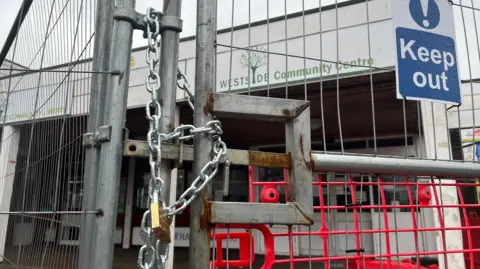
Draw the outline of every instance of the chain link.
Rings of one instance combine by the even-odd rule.
[[[147,139],[150,153],[149,160],[151,176],[148,187],[149,205],[152,200],[157,200],[163,208],[165,204],[163,189],[164,183],[160,176],[161,152],[161,145],[160,124],[162,108],[158,100],[158,92],[161,87],[161,83],[159,75],[160,49],[160,20],[161,14],[153,10],[153,8],[148,8],[145,17],[146,29],[146,34],[148,41],[148,47],[146,51],[146,61],[149,67],[149,73],[146,79],[145,85],[147,90],[150,94],[151,98],[146,105],[146,115],[149,122],[149,130],[147,135]],[[158,252],[160,241],[157,240],[148,222],[151,212],[150,207],[145,212],[142,218],[141,228],[141,232],[144,236],[144,240],[145,244],[140,248],[138,259],[138,264],[141,269],[152,269],[156,263],[159,268],[164,268],[164,259],[158,259]]]
[[[185,76],[180,70],[181,69],[177,69],[177,86],[184,91],[187,95],[187,100],[191,110],[194,110],[193,101],[194,97],[192,92],[191,92],[189,83]]]
[[[195,179],[191,185],[168,210],[169,214],[174,215],[182,213],[185,208],[190,204],[212,179],[218,172],[218,167],[221,157],[227,154],[227,145],[222,141],[220,136],[224,133],[221,127],[221,122],[214,117],[214,120],[210,121],[203,127],[196,127],[192,125],[181,125],[175,129],[172,133],[164,137],[165,140],[175,139],[175,138],[181,141],[192,139],[194,135],[201,133],[206,133],[213,136],[213,141],[212,150],[214,154],[213,159],[206,164]],[[177,86],[186,93],[188,104],[193,111],[194,107],[193,103],[194,97],[187,79],[185,75],[177,68]],[[185,135],[185,131],[189,131],[189,134]]]
[[[190,138],[199,133],[205,133],[213,135],[213,151],[214,155],[213,159],[206,164],[192,183],[192,184],[179,198],[169,209],[169,215],[175,215],[181,213],[198,195],[218,172],[218,167],[221,157],[227,153],[227,148],[225,143],[221,140],[220,135],[222,132],[220,128],[220,121],[214,120],[207,123],[205,127],[197,128],[192,128],[188,125],[180,126],[176,129],[180,129],[183,127],[188,127],[191,135],[180,136],[176,139]],[[172,134],[176,134],[175,130]]]
[[[227,154],[227,147],[220,137],[223,133],[220,121],[216,119],[210,121],[203,127],[196,127],[192,125],[181,125],[175,128],[173,132],[166,134],[160,133],[160,121],[162,117],[162,107],[158,100],[158,93],[161,87],[159,72],[160,52],[160,24],[162,14],[149,7],[144,20],[146,24],[146,36],[148,40],[148,46],[146,52],[146,61],[149,67],[149,74],[146,79],[145,85],[152,98],[146,105],[146,116],[149,121],[149,130],[147,134],[147,139],[149,150],[150,178],[148,188],[149,205],[152,201],[159,203],[169,217],[179,214],[193,201],[218,172],[218,167],[222,157]],[[212,149],[213,157],[203,168],[190,186],[175,203],[168,207],[166,205],[163,180],[160,173],[161,157],[161,144],[189,140],[201,133],[212,136],[213,142]],[[139,250],[138,261],[139,269],[150,269],[155,266],[159,269],[164,269],[168,256],[170,245],[157,240],[149,223],[151,210],[149,206],[142,217],[141,230],[141,235],[145,243]],[[187,94],[187,99],[190,109],[194,110],[194,98],[186,76],[177,68],[177,86]]]

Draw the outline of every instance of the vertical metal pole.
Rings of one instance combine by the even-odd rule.
[[[105,99],[109,76],[106,74],[98,74],[94,72],[100,70],[104,71],[109,70],[112,34],[113,30],[113,19],[114,1],[108,0],[98,0],[96,5],[95,32],[94,50],[92,64],[92,72],[90,90],[90,102],[88,122],[88,133],[94,133],[97,127],[103,125],[103,119]],[[98,179],[98,172],[100,157],[100,148],[95,147],[86,149],[86,153],[84,173],[84,196],[82,202],[83,210],[90,211],[96,210],[96,191]],[[84,269],[92,268],[91,263],[94,251],[93,238],[91,233],[95,226],[95,216],[91,214],[85,214],[80,233],[80,245],[79,268]]]
[[[132,238],[132,219],[134,203],[134,192],[135,188],[136,170],[136,158],[130,156],[129,161],[128,172],[127,191],[125,203],[125,216],[124,221],[123,236],[122,245],[123,249],[130,249]]]
[[[207,104],[207,96],[209,91],[213,91],[215,84],[214,80],[215,68],[214,50],[215,24],[215,0],[197,0],[196,56],[195,93],[194,100],[195,104],[194,113],[194,125],[197,127],[205,126],[208,121],[212,120],[212,115],[204,110]],[[208,221],[206,201],[211,200],[212,192],[211,182],[209,183],[198,197],[191,203],[190,227],[189,269],[205,269],[209,268],[210,256],[210,229]],[[193,171],[197,176],[211,158],[212,140],[208,135],[202,133],[194,137],[194,160]]]
[[[173,1],[169,0],[164,0],[164,4],[162,21],[161,38],[160,76],[161,86],[160,92],[157,96],[160,98],[159,103],[162,104],[162,116],[160,120],[160,133],[169,133],[173,131],[176,126],[176,102],[177,80],[177,75],[179,52],[179,37],[182,29],[181,12],[182,0]],[[163,159],[161,162],[161,168],[160,175],[165,184],[164,188],[165,192],[165,203],[171,205],[175,198],[171,199],[170,194],[172,178],[172,173],[174,162],[170,160]],[[173,269],[173,261],[174,239],[169,249],[169,261],[165,269]],[[176,185],[176,179],[172,182]],[[175,225],[174,220],[171,225]]]
[[[169,204],[171,205],[175,203],[177,195],[177,188],[178,172],[178,168],[174,168],[171,172],[170,184],[169,193]],[[174,263],[174,257],[175,237],[175,216],[173,216],[171,225],[170,230],[171,235],[173,235],[173,239],[168,250],[168,256],[169,258],[166,263],[165,268],[166,269],[173,269]],[[181,109],[177,106],[176,105],[175,114],[175,127],[179,126],[180,110]]]
[[[160,98],[159,103],[162,104],[162,116],[160,126],[160,133],[169,133],[173,131],[175,127],[176,111],[177,72],[178,67],[179,47],[179,34],[181,31],[181,23],[180,19],[181,11],[181,0],[172,1],[170,0],[164,0],[164,8],[162,21],[175,21],[180,24],[179,27],[168,27],[161,31],[161,45],[160,74],[161,87],[159,97]],[[169,201],[169,195],[171,176],[171,172],[173,168],[173,161],[164,159],[161,164],[161,176],[165,183],[165,197],[166,201]]]
[[[97,186],[97,202],[98,208],[102,210],[103,214],[97,218],[95,233],[92,235],[95,239],[95,246],[93,263],[90,268],[101,269],[112,269],[114,246],[114,233],[116,226],[119,187],[123,154],[124,128],[126,115],[130,68],[130,61],[133,31],[133,27],[131,23],[125,20],[116,19],[114,22],[110,70],[119,70],[119,75],[112,75],[109,80],[107,101],[105,117],[105,125],[110,127],[111,132],[110,141],[102,143],[101,148],[99,179]],[[116,0],[117,8],[131,9],[135,8],[135,0]]]

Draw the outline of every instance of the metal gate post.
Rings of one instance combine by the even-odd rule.
[[[102,70],[109,70],[112,34],[113,30],[113,19],[114,1],[108,0],[98,0],[96,6],[95,31],[95,37],[94,50],[92,62],[92,72],[90,90],[90,98],[88,124],[88,132],[93,134],[98,127],[103,125],[103,119],[105,103],[105,99],[109,75],[95,73],[95,71]],[[88,147],[85,151],[86,156],[85,160],[84,175],[84,194],[82,202],[82,208],[86,211],[94,211],[96,202],[96,192],[98,180],[98,172],[100,157],[100,147]],[[95,228],[95,216],[92,214],[85,214],[80,231],[80,241],[79,268],[84,269],[91,268],[91,262],[94,252],[93,237],[90,232]]]
[[[130,62],[133,31],[133,22],[125,18],[124,14],[130,14],[135,13],[135,0],[116,0],[114,28],[112,44],[111,63],[110,68],[119,72],[111,76],[108,86],[108,92],[104,126],[102,126],[97,129],[93,140],[101,143],[101,150],[99,180],[97,187],[97,203],[98,207],[101,212],[97,219],[97,223],[94,235],[95,241],[94,258],[91,268],[102,269],[108,269],[112,268],[114,247],[114,231],[116,227],[117,210],[119,187],[123,154],[124,130],[130,71]]]
[[[162,104],[162,112],[160,122],[160,133],[172,133],[176,125],[176,102],[177,80],[177,75],[179,52],[179,35],[182,30],[181,11],[182,0],[173,1],[169,0],[164,0],[164,6],[161,29],[160,31],[161,37],[160,79],[161,85],[159,96],[159,103]],[[160,175],[165,184],[164,188],[165,192],[165,202],[168,204],[170,200],[170,185],[172,177],[172,172],[174,161],[162,159],[160,169],[161,167]],[[172,261],[174,257],[174,239],[168,250],[169,261]],[[174,234],[174,225],[170,225],[171,234]],[[173,262],[168,264],[173,267]],[[173,269],[168,267],[165,269]]]
[[[212,115],[208,112],[206,112],[208,93],[214,90],[215,84],[215,53],[214,42],[216,21],[215,10],[216,0],[197,0],[197,13],[196,50],[194,112],[194,126],[204,126],[208,121],[212,120]],[[210,182],[191,204],[190,227],[189,268],[192,269],[205,269],[209,268],[210,258],[210,231],[208,215],[208,202],[211,198],[212,187]],[[203,167],[206,165],[210,158],[212,146],[212,141],[208,134],[202,133],[194,136],[194,160],[193,171],[195,175],[199,175]]]

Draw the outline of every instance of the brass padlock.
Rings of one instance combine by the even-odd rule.
[[[150,210],[151,212],[151,219],[152,229],[156,237],[163,243],[167,244],[171,242],[171,237],[170,228],[171,222],[162,206],[160,206],[158,202],[152,202]]]

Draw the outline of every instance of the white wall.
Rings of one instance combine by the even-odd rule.
[[[432,159],[448,160],[451,159],[451,147],[447,127],[448,119],[445,105],[437,103],[433,104],[429,102],[421,102],[421,108],[423,135],[425,142],[425,158]],[[441,251],[445,249],[444,242],[446,245],[446,250],[454,251],[463,250],[462,230],[447,230],[445,233],[445,243],[440,232],[435,232],[436,240],[436,246],[435,250]],[[446,186],[438,187],[434,187],[439,194],[439,198],[443,205],[458,205],[458,198],[456,186]],[[442,217],[445,227],[461,227],[459,208],[442,208]],[[438,255],[439,264],[441,269],[446,268],[465,268],[464,256],[462,253],[448,254],[447,259],[448,266],[444,264],[443,255]],[[432,227],[440,228],[439,214],[438,210],[431,209]],[[440,182],[446,184],[455,183],[455,179],[444,179]],[[430,205],[436,205],[435,198],[430,201]],[[436,179],[434,179],[435,184],[441,183]],[[433,188],[430,189],[433,197]]]
[[[252,52],[244,49],[239,50],[221,46],[217,46],[217,91],[233,91],[266,88],[268,84],[273,87],[287,84],[304,83],[305,78],[315,80],[336,78],[337,73],[342,76],[356,75],[360,72],[369,72],[369,67],[359,67],[341,66],[338,71],[332,62],[346,62],[351,63],[360,59],[361,65],[368,65],[369,61],[374,67],[389,68],[394,67],[393,38],[393,32],[391,23],[390,0],[377,0],[369,2],[369,32],[367,25],[366,4],[363,3],[322,11],[320,20],[320,13],[311,14],[286,20],[287,24],[283,21],[276,22],[234,31],[232,36],[231,32],[219,34],[217,38],[218,44],[243,48],[248,48],[282,54],[288,52],[290,56],[270,54],[256,70],[256,83],[253,83],[253,75],[251,69],[244,66],[241,62],[242,55],[248,57],[267,57],[266,53]],[[195,73],[195,40],[182,42],[180,46],[180,68],[186,75],[188,80],[193,84]],[[136,82],[130,85],[143,85],[145,75],[147,71],[144,59],[145,51],[139,51],[132,54],[136,64],[134,73]],[[322,74],[316,68],[311,75],[298,75],[286,78],[284,74],[301,69],[314,67],[325,70]],[[336,19],[338,12],[338,47],[337,42]],[[264,79],[267,75],[270,82],[263,81],[259,82],[260,77]],[[177,91],[177,97],[184,97],[183,92]],[[310,60],[303,60],[304,55]],[[368,45],[370,41],[370,51]]]
[[[2,143],[0,149],[0,211],[10,211],[10,206],[14,183],[15,171],[18,149],[20,141],[20,132],[17,127],[11,126],[4,126],[2,132],[1,138]],[[9,218],[9,214],[0,214],[0,262],[3,261],[6,240],[7,238],[7,234]],[[27,238],[31,238],[32,234],[25,232]]]
[[[457,108],[453,108],[448,111],[448,128],[471,128],[475,125],[476,126],[480,126],[480,83],[475,83],[465,82],[461,84],[462,104]]]
[[[390,69],[394,66],[393,37],[391,22],[390,0],[368,1],[369,11],[369,32],[367,26],[367,5],[363,3],[327,10],[317,13],[289,19],[285,21],[279,21],[233,32],[233,45],[238,47],[268,50],[273,53],[285,53],[302,58],[271,54],[256,71],[257,78],[254,85],[251,70],[241,64],[242,55],[249,57],[249,51],[233,49],[217,46],[217,91],[242,90],[265,88],[269,85],[273,87],[285,84],[304,83],[305,79],[311,80],[330,79],[340,76],[351,76],[369,72],[369,67],[353,67],[346,65],[339,65],[338,71],[334,62],[343,62],[361,64]],[[42,73],[42,78],[39,84],[38,73],[12,79],[12,88],[7,111],[7,122],[12,123],[28,119],[36,112],[36,117],[52,117],[67,114],[83,114],[88,113],[90,74],[73,74],[68,77],[66,73]],[[132,52],[129,96],[127,104],[129,108],[144,106],[150,97],[144,85],[148,71],[145,60],[145,50]],[[180,42],[179,67],[185,74],[193,90],[195,73],[195,39]],[[232,45],[232,32],[218,34],[218,44]],[[77,65],[73,70],[82,71],[90,71],[91,61]],[[41,91],[35,110],[36,89],[39,85]],[[265,54],[250,52],[250,59],[257,56],[266,58]],[[177,99],[184,99],[185,94],[177,88]],[[337,43],[336,18],[338,14],[338,47]],[[312,74],[304,75],[304,69]],[[68,66],[60,69],[67,72]],[[373,72],[386,71],[373,69]],[[311,59],[304,61],[303,56]],[[264,81],[268,75],[269,82]],[[258,81],[261,76],[264,80]],[[287,79],[286,74],[291,74]]]
[[[47,72],[40,74],[38,73],[10,78],[5,78],[0,81],[5,85],[10,85],[9,89],[4,89],[8,93],[7,102],[5,123],[13,123],[35,118],[46,118],[74,114],[82,114],[87,112],[88,108],[88,98],[90,83],[90,74],[73,73],[69,75],[65,72]],[[76,66],[71,70],[76,71],[90,71],[91,66],[91,62],[87,62]],[[69,71],[70,67],[65,67],[57,69],[61,71]],[[0,120],[3,124],[3,116]],[[72,107],[72,99],[74,104]]]

